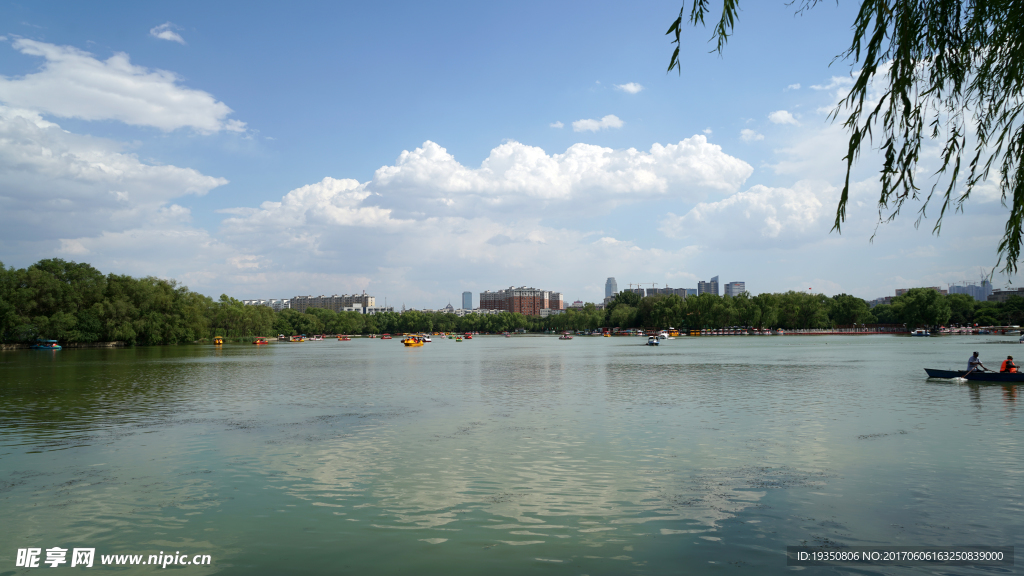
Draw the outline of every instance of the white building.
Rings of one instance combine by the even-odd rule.
[[[289,299],[256,299],[254,300],[243,300],[243,305],[252,306],[267,306],[278,312],[282,310],[291,308]]]
[[[724,290],[724,295],[735,297],[745,291],[745,282],[730,282],[725,285]]]

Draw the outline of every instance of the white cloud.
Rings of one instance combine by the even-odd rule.
[[[645,88],[638,83],[630,82],[630,83],[618,85],[613,85],[616,89],[632,94],[637,94]]]
[[[171,28],[177,28],[170,22],[166,22],[149,30],[150,35],[157,38],[170,41],[177,42],[183,45],[186,44],[183,38]]]
[[[824,182],[799,181],[791,188],[774,188],[758,185],[717,202],[699,203],[682,217],[670,213],[660,223],[660,230],[671,238],[692,239],[702,244],[723,247],[758,249],[777,247],[781,244],[819,241],[826,236],[831,224],[829,209],[835,202],[836,189]]]
[[[592,211],[608,203],[615,204],[655,196],[672,195],[693,201],[701,199],[709,192],[734,192],[753,171],[749,164],[722,152],[721,147],[708,143],[706,137],[697,135],[675,144],[654,144],[647,153],[634,149],[620,150],[580,143],[572,146],[563,153],[548,155],[543,149],[512,141],[494,148],[478,169],[470,168],[461,164],[442,147],[430,141],[412,151],[404,151],[394,165],[381,167],[365,186],[368,191],[378,195],[377,203],[406,215],[472,215],[517,213],[535,214],[539,206],[584,200],[573,210]]]
[[[150,126],[166,131],[187,127],[204,134],[225,131],[243,132],[246,123],[226,118],[233,110],[204,91],[190,89],[179,85],[179,78],[171,72],[149,69],[131,64],[127,54],[117,53],[102,62],[88,53],[72,47],[55,45],[19,38],[12,46],[27,55],[44,57],[46,61],[40,71],[17,78],[0,77],[0,101],[12,107],[28,109],[58,117],[91,120],[117,120],[131,125]]]
[[[575,132],[590,131],[596,132],[603,129],[610,128],[619,128],[623,126],[624,122],[614,115],[607,115],[599,120],[589,119],[583,119],[573,122],[572,125]]]
[[[713,134],[713,132],[711,128],[710,127],[703,129],[702,133],[709,136]]]
[[[833,76],[828,84],[816,85],[810,86],[814,90],[830,90],[838,88],[845,88],[853,85],[854,79],[851,77],[841,77]]]
[[[751,129],[743,129],[740,133],[741,139],[746,142],[751,142],[765,139],[763,135]]]
[[[5,231],[4,238],[29,237],[38,240],[76,237],[137,227],[142,222],[184,221],[190,216],[187,209],[170,203],[173,199],[189,195],[204,195],[216,187],[227,184],[227,180],[204,175],[193,169],[142,163],[135,155],[122,152],[119,143],[69,133],[33,112],[0,107],[0,213],[0,227]]]
[[[750,165],[722,153],[720,147],[708,144],[703,136],[696,136],[673,145],[653,145],[650,151],[617,150],[584,144],[573,145],[565,153],[550,155],[538,148],[511,141],[496,147],[477,169],[463,166],[443,148],[430,141],[415,150],[403,152],[394,165],[381,167],[369,182],[330,178],[290,191],[278,201],[264,203],[257,208],[234,208],[218,236],[229,246],[245,247],[245,253],[263,255],[258,272],[265,275],[262,280],[253,276],[247,290],[294,284],[311,270],[339,270],[337,275],[320,278],[306,290],[341,291],[367,287],[354,285],[355,279],[373,278],[371,285],[377,296],[401,294],[408,302],[430,300],[431,294],[424,288],[440,276],[464,277],[468,266],[474,279],[487,279],[488,287],[523,282],[524,274],[550,286],[566,286],[587,275],[594,262],[620,262],[624,270],[683,273],[686,259],[694,253],[690,247],[644,249],[633,242],[576,229],[562,229],[541,225],[538,215],[545,206],[573,207],[577,214],[609,202],[648,201],[653,197],[695,198],[708,191],[734,191],[752,171]]]
[[[786,90],[798,90],[801,88],[801,84],[797,83],[795,83],[787,86]]]
[[[548,125],[551,127],[560,129],[564,127],[564,125],[561,121],[557,121],[550,124]]]
[[[768,119],[775,124],[785,124],[800,125],[797,119],[789,112],[785,110],[779,110],[773,112],[768,115]]]

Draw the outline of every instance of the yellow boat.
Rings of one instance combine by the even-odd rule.
[[[305,338],[304,337],[300,335],[295,335],[297,336],[291,336],[289,341],[292,342],[305,342]]]
[[[403,344],[408,347],[422,346],[424,345],[422,340],[413,336],[409,336],[402,340]]]
[[[223,337],[217,336],[213,338],[213,344],[216,345],[223,345],[224,341]]]

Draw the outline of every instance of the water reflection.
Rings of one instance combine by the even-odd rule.
[[[461,570],[519,573],[541,564],[571,564],[582,573],[677,573],[682,561],[699,573],[725,559],[777,573],[784,546],[803,543],[1003,543],[1020,531],[1021,424],[1015,412],[1017,388],[927,382],[904,358],[945,355],[942,340],[927,348],[912,339],[679,339],[655,350],[618,339],[579,339],[566,347],[544,338],[482,338],[460,344],[440,341],[411,353],[397,345],[372,341],[253,347],[236,346],[72,351],[55,357],[0,355],[0,512],[14,521],[0,531],[6,541],[89,542],[128,553],[167,548],[207,550],[222,561],[219,571],[260,572],[326,568],[342,549],[350,572],[410,571],[428,565],[441,574]],[[408,551],[404,561],[388,549]],[[996,406],[1005,418],[989,417]]]

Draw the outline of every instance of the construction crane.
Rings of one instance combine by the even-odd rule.
[[[658,283],[648,282],[644,282],[642,283],[630,283],[628,284],[630,291],[633,291],[633,288],[635,285],[637,290],[642,290],[643,286],[650,285],[652,289],[656,289]]]

